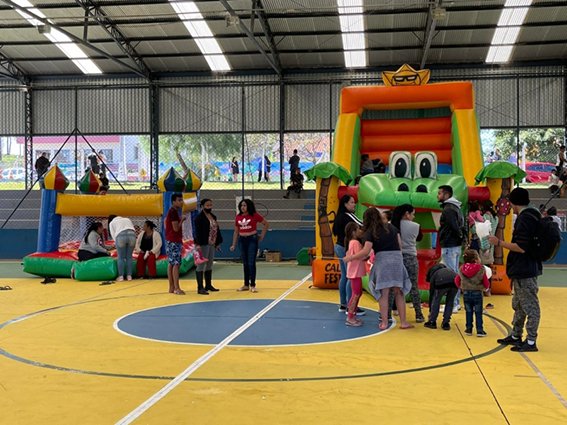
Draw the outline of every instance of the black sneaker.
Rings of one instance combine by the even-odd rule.
[[[525,340],[519,344],[512,347],[510,351],[521,352],[535,352],[539,351],[536,344],[535,343],[530,345],[527,340]]]
[[[422,316],[416,316],[416,323],[421,323],[425,322],[425,318]]]
[[[451,328],[450,323],[442,323],[442,324],[441,328],[446,331],[449,331]]]
[[[497,343],[504,345],[512,345],[517,346],[515,345],[520,345],[522,342],[520,338],[515,338],[511,335],[509,335],[506,337],[501,339],[497,339]]]
[[[341,305],[340,304],[338,311],[341,312],[347,312],[348,308],[347,310],[347,306]]]
[[[466,328],[464,332],[466,334],[464,335],[471,336],[472,336],[473,330],[472,332],[472,328]]]
[[[435,322],[431,322],[429,321],[424,323],[424,327],[431,329],[437,329],[437,326]]]
[[[487,333],[483,330],[479,331],[477,331],[477,337],[486,337],[487,335]]]

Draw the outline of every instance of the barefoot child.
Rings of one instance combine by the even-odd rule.
[[[345,325],[357,327],[362,325],[362,321],[356,318],[356,312],[358,307],[358,303],[362,293],[362,276],[366,275],[365,259],[351,260],[347,265],[347,277],[351,283],[352,294],[348,304],[348,316]],[[363,249],[359,238],[362,236],[362,231],[359,225],[353,221],[347,224],[345,231],[345,246],[348,247],[347,255],[354,255]]]
[[[483,309],[483,291],[488,291],[490,287],[485,268],[481,263],[480,258],[477,251],[468,248],[464,253],[464,263],[461,267],[458,274],[455,279],[455,284],[462,289],[466,314],[466,318],[465,335],[472,335],[473,319],[474,312],[476,324],[477,337],[484,337],[487,335],[483,328],[483,319],[482,315]]]

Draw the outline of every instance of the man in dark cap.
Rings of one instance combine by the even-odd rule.
[[[538,226],[541,215],[537,209],[529,206],[530,201],[528,190],[518,187],[510,193],[509,198],[513,211],[517,216],[514,226],[511,243],[501,240],[494,236],[489,236],[489,241],[492,245],[501,246],[509,251],[506,267],[506,272],[513,285],[513,293],[512,306],[514,312],[512,333],[506,337],[496,341],[504,345],[512,345],[511,351],[526,352],[538,351],[536,343],[538,327],[540,320],[540,307],[538,297],[538,286],[537,277],[542,274],[542,262],[534,258],[528,254],[529,244]],[[524,323],[526,328],[527,338],[522,342]]]

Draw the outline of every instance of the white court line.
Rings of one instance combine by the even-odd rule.
[[[307,280],[311,277],[311,273],[286,291],[267,306],[256,314],[244,324],[227,337],[217,345],[190,365],[176,377],[144,402],[116,423],[116,425],[125,425],[131,423],[185,380],[202,366],[216,354],[249,328],[270,310]]]
[[[537,375],[554,395],[563,406],[565,408],[567,408],[567,402],[562,395],[547,378],[529,357],[525,353],[521,352],[519,353]],[[504,335],[508,334],[506,330],[496,320],[492,319],[496,326]]]

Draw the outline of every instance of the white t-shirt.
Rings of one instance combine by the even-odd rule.
[[[116,237],[122,232],[126,230],[130,230],[135,231],[134,225],[133,225],[132,221],[128,218],[117,216],[112,221],[109,226],[110,233],[113,240],[116,240]]]
[[[410,220],[400,220],[400,233],[402,244],[401,250],[403,254],[417,256],[416,241],[419,234],[420,229],[420,225]]]

